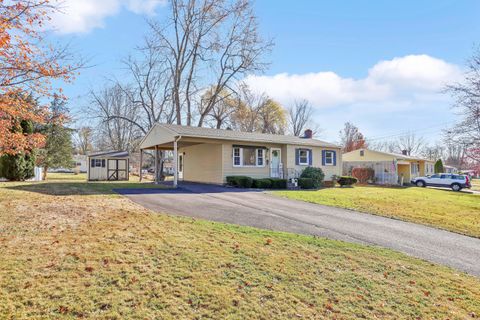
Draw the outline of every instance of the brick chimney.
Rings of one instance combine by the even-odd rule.
[[[407,156],[408,155],[408,151],[406,150],[402,150],[402,155],[406,155]]]
[[[306,129],[304,132],[304,138],[309,139],[311,139],[313,136],[313,131],[310,129]]]

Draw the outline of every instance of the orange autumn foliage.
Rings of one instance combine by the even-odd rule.
[[[28,151],[41,146],[44,140],[41,134],[26,134],[15,132],[15,128],[21,120],[30,120],[37,123],[43,123],[47,114],[45,110],[26,100],[17,97],[33,94],[40,97],[49,97],[52,93],[51,80],[57,80],[71,81],[76,67],[63,62],[69,59],[68,53],[63,49],[57,50],[46,43],[42,29],[55,8],[48,0],[0,0],[0,154],[15,154]]]

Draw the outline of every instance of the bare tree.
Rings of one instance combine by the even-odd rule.
[[[455,126],[446,132],[446,139],[458,145],[462,145],[465,152],[465,156],[475,162],[480,163],[480,49],[478,49],[470,60],[468,66],[463,82],[454,84],[447,87],[447,91],[451,93],[456,100],[454,107],[458,110],[462,118]]]
[[[78,153],[82,155],[86,155],[89,152],[93,150],[93,131],[91,127],[83,126],[76,130],[75,134],[74,135],[75,147]]]
[[[425,145],[420,152],[421,156],[430,160],[435,161],[439,159],[444,159],[445,149],[443,145],[443,144],[436,143],[435,145]]]
[[[136,123],[140,123],[140,115],[137,111],[137,107],[131,104],[130,96],[134,94],[118,85],[113,85],[112,87],[108,87],[97,92],[93,91],[90,92],[91,102],[90,107],[94,115],[100,120],[98,127],[97,138],[99,146],[103,149],[118,150],[127,150],[131,152],[135,150],[142,132]]]
[[[258,23],[252,9],[251,0],[170,0],[170,6],[169,23],[165,25],[155,22],[150,22],[152,34],[149,42],[161,51],[164,56],[169,67],[170,77],[172,81],[171,92],[172,101],[175,111],[175,120],[177,124],[182,124],[182,119],[185,115],[187,125],[191,125],[194,117],[194,103],[198,114],[198,126],[202,126],[207,119],[216,103],[221,99],[221,92],[230,88],[236,81],[248,74],[264,70],[266,64],[261,61],[262,55],[270,50],[272,43],[263,41],[258,34]],[[208,100],[200,101],[198,94],[204,92],[207,88],[211,88],[211,96]]]
[[[293,107],[288,108],[289,121],[290,129],[291,133],[295,136],[299,136],[303,133],[306,128],[306,126],[313,114],[313,110],[308,101],[306,100],[298,100],[300,101],[295,101]]]
[[[400,137],[395,141],[395,152],[400,153],[404,153],[407,155],[418,155],[426,143],[423,137],[419,137],[414,133],[412,132]]]
[[[349,122],[345,122],[344,129],[340,131],[340,135],[341,143],[344,152],[348,152],[359,149],[367,147],[366,139],[356,126]]]

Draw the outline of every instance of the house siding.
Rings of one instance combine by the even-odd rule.
[[[296,149],[311,149],[313,154],[312,159],[312,167],[317,167],[322,169],[325,175],[325,181],[331,181],[334,175],[341,176],[342,168],[342,157],[341,150],[336,148],[331,148],[309,147],[294,145],[286,145],[287,152],[286,167],[289,169],[294,169],[299,175],[308,165],[296,165]],[[336,165],[322,165],[322,150],[330,150],[336,152]]]
[[[199,144],[191,146],[180,148],[179,152],[184,154],[184,161],[183,180],[187,181],[198,182],[215,183],[219,184],[223,183],[222,164],[222,144]]]
[[[283,165],[285,166],[284,157],[285,150],[284,146],[276,144],[271,144],[236,142],[223,144],[223,165],[224,183],[227,176],[234,176],[243,175],[248,176],[254,178],[266,178],[270,177],[270,148],[281,148],[281,157]],[[233,167],[233,145],[246,145],[254,147],[264,147],[268,149],[265,157],[266,159],[264,167]]]

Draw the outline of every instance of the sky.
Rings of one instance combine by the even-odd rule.
[[[323,129],[318,138],[336,142],[345,121],[354,122],[367,137],[376,142],[393,139],[408,132],[414,132],[432,142],[441,139],[441,130],[453,125],[457,116],[452,108],[453,100],[443,91],[447,84],[461,81],[468,59],[480,43],[480,0],[393,1],[367,0],[342,0],[334,1],[312,0],[282,1],[278,0],[256,0],[255,10],[260,22],[260,32],[265,39],[273,39],[275,45],[271,53],[264,58],[271,64],[265,74],[249,76],[246,80],[255,90],[264,92],[287,107],[292,105],[296,100],[307,99],[315,109],[314,120]],[[165,19],[165,0],[63,0],[63,11],[52,18],[52,39],[61,43],[69,43],[74,51],[88,59],[90,67],[82,71],[73,84],[64,85],[65,92],[70,99],[70,106],[76,114],[81,114],[88,104],[87,92],[104,86],[108,79],[121,78],[126,74],[120,61],[132,54],[135,47],[140,45],[148,29],[146,19]]]

